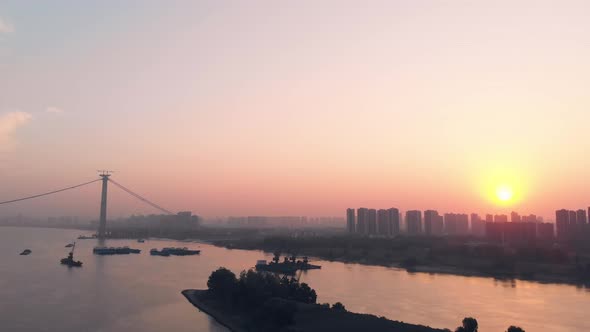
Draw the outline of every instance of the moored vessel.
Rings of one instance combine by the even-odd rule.
[[[75,243],[74,243],[70,252],[69,252],[67,257],[60,260],[61,264],[66,265],[69,267],[81,267],[83,263],[80,261],[75,261],[73,257],[73,255],[75,247]]]

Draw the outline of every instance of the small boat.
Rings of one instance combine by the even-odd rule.
[[[68,244],[64,247],[68,248],[73,247],[73,244],[71,243]]]
[[[68,254],[68,257],[64,258],[60,260],[61,264],[66,265],[69,267],[80,267],[82,266],[82,262],[80,261],[75,261],[73,257],[73,255],[75,247],[75,243],[74,243],[71,250]]]
[[[150,255],[155,256],[170,256],[170,253],[164,250],[160,251],[158,249],[154,248],[150,250]]]
[[[96,235],[89,236],[83,235],[81,235],[77,238],[80,239],[96,239]]]
[[[19,254],[22,255],[29,255],[32,251],[30,249],[26,249],[24,250]]]
[[[138,239],[137,242],[139,243],[143,243],[146,241],[143,239]]]

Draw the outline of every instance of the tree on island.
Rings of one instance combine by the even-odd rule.
[[[220,268],[213,272],[212,272],[207,282],[208,290],[217,296],[223,298],[227,303],[231,302],[231,299],[235,292],[237,284],[237,280],[235,274],[229,270],[225,268]]]
[[[478,330],[478,324],[477,319],[469,317],[465,317],[462,322],[462,326],[458,327],[455,331],[456,332],[477,332]]]
[[[337,302],[332,305],[332,309],[338,311],[346,311],[345,307],[341,302]]]
[[[510,326],[507,330],[507,332],[525,332],[525,330],[519,327],[514,326]]]

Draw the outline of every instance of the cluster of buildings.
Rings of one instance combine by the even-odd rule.
[[[347,209],[347,228],[349,232],[354,233],[372,235],[394,236],[400,233],[400,214],[398,209],[394,208],[375,210],[377,209],[358,208],[356,215],[354,209]]]
[[[576,211],[572,210],[561,209],[556,211],[556,223],[557,237],[562,240],[568,240],[576,238],[580,234],[588,232],[588,216],[590,216],[590,206],[588,209],[588,215],[585,209],[580,209]]]
[[[423,212],[419,210],[408,210],[403,217],[397,208],[383,209],[358,208],[358,209],[349,208],[346,212],[346,223],[348,232],[361,235],[374,236],[394,236],[400,234],[402,221],[405,221],[405,234],[410,235],[443,236],[448,235],[472,235],[486,238],[503,243],[510,242],[522,242],[533,241],[537,239],[550,240],[554,239],[554,225],[550,223],[545,223],[542,218],[532,214],[522,216],[513,211],[510,216],[502,214],[495,215],[487,214],[484,219],[477,214],[451,213],[440,214],[435,210],[427,210]],[[566,225],[570,225],[571,212],[566,214],[567,221]],[[576,213],[576,223],[579,217]]]
[[[109,221],[109,229],[119,229],[123,228],[128,229],[161,229],[173,231],[187,231],[197,229],[200,225],[200,218],[189,211],[183,211],[173,215],[158,215],[154,214],[150,215],[133,215],[127,218]],[[90,224],[94,227],[98,227],[98,221],[94,221]]]
[[[284,227],[288,228],[301,227],[318,227],[322,226],[326,227],[342,225],[344,219],[341,217],[318,217],[296,216],[241,216],[239,217],[233,216],[226,219],[213,220],[216,225],[225,224],[232,227],[257,228],[269,228]]]

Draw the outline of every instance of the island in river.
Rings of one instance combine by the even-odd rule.
[[[439,329],[380,318],[373,315],[353,313],[347,311],[340,302],[333,305],[316,303],[316,292],[304,283],[299,283],[297,279],[285,276],[281,278],[275,274],[250,270],[242,272],[238,278],[230,271],[224,268],[220,268],[212,273],[207,284],[208,290],[185,290],[181,293],[195,306],[215,319],[220,323],[235,332],[262,331],[295,331],[304,332],[337,331],[430,332],[450,331],[445,329]]]
[[[395,321],[373,315],[348,312],[343,304],[339,302],[332,304],[316,304],[317,296],[315,290],[305,283],[299,283],[297,278],[252,270],[242,271],[238,277],[227,268],[220,268],[210,274],[207,284],[208,290],[185,290],[181,293],[195,306],[215,319],[233,332],[246,332],[253,331],[312,332],[335,331],[348,332],[361,331],[404,332],[451,332],[447,329],[441,329]],[[467,317],[455,331],[476,332],[479,324],[475,318]],[[524,332],[521,328],[511,326],[507,331]]]

